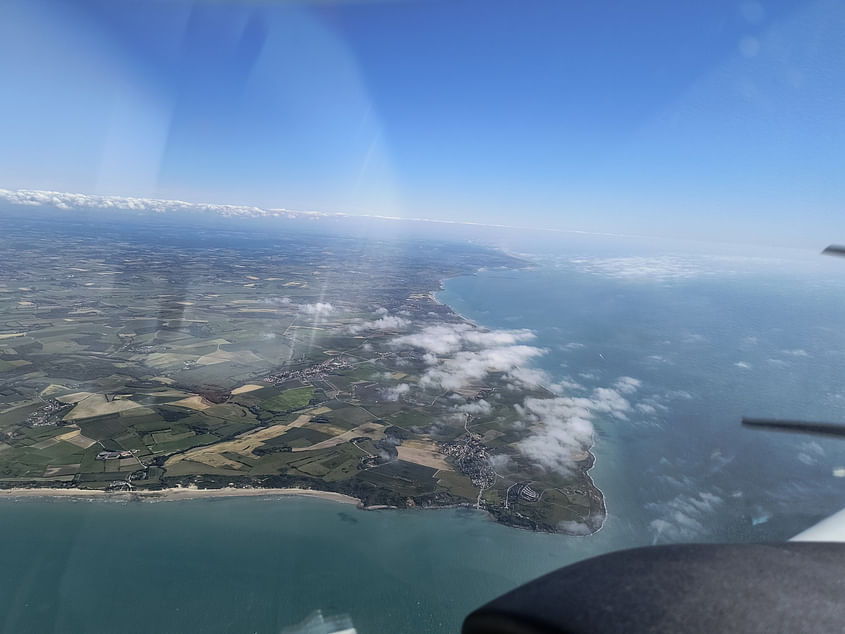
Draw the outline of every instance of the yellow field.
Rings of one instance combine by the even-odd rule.
[[[207,409],[213,405],[212,403],[204,399],[200,395],[196,395],[168,403],[168,405],[188,408],[200,411]]]
[[[107,401],[105,395],[101,394],[92,394],[78,402],[74,409],[65,416],[63,420],[74,420],[122,412],[141,407],[141,405],[131,400],[119,400]]]
[[[79,392],[57,397],[56,400],[65,403],[76,403],[94,394],[90,392]]]
[[[310,451],[329,448],[342,444],[358,436],[368,436],[375,440],[380,440],[384,438],[384,431],[385,426],[377,423],[366,423],[334,437],[304,448],[293,448],[292,452]]]
[[[227,362],[232,360],[234,356],[233,353],[219,350],[213,353],[207,354],[197,358],[196,363],[202,366],[212,365]]]
[[[51,465],[47,467],[44,473],[44,477],[53,477],[65,475],[73,475],[79,470],[80,464],[57,465]]]
[[[178,346],[179,350],[189,350],[194,348],[203,347],[210,345],[224,345],[232,343],[228,340],[223,338],[214,338],[216,339],[205,340],[195,343],[184,345]]]
[[[346,432],[347,430],[330,424],[324,423],[310,423],[304,427],[334,436],[338,436]]]
[[[147,365],[158,368],[182,364],[186,361],[193,361],[196,357],[193,355],[189,355],[169,353],[152,353],[148,355],[136,355],[136,359],[140,360],[143,359]]]
[[[230,463],[229,469],[233,465],[242,466],[221,455],[227,452],[239,454],[248,457],[256,458],[251,452],[268,440],[282,435],[291,429],[305,425],[310,419],[313,414],[309,412],[301,415],[293,422],[285,425],[276,425],[244,433],[233,440],[216,444],[208,447],[200,447],[172,457],[164,465],[168,466],[186,460],[197,462],[216,467],[220,467]]]
[[[247,384],[232,390],[231,394],[236,395],[246,393],[260,389],[266,387],[266,385],[252,384]]]
[[[444,457],[437,449],[434,443],[429,441],[415,440],[407,440],[397,447],[398,455],[398,459],[445,471],[451,471],[452,467],[446,462]]]
[[[68,389],[63,386],[56,384],[50,384],[40,392],[41,396],[49,396],[58,392]]]
[[[31,445],[31,448],[39,450],[47,448],[56,444],[60,442],[56,437],[52,437]]]
[[[95,444],[97,441],[82,435],[78,429],[74,435],[67,435],[60,437],[64,440],[69,443],[79,447],[85,449]]]

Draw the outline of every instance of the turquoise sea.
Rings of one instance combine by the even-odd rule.
[[[127,503],[56,500],[0,500],[0,632],[182,632],[186,631],[277,632],[315,613],[349,616],[359,632],[455,632],[466,612],[520,583],[575,560],[619,548],[672,541],[782,540],[845,505],[845,480],[833,476],[845,463],[845,442],[747,431],[738,426],[742,414],[845,421],[845,264],[796,253],[700,255],[622,250],[551,255],[531,253],[535,268],[517,271],[489,271],[448,281],[438,298],[487,328],[532,328],[546,353],[538,363],[554,380],[566,380],[582,393],[608,387],[624,375],[640,382],[624,418],[597,417],[594,478],[605,494],[609,513],[604,529],[590,537],[535,534],[495,524],[480,513],[464,510],[363,512],[352,506],[308,498],[233,498],[151,503]]]

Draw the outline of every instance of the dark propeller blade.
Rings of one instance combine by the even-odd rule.
[[[822,254],[828,255],[845,256],[845,246],[834,245],[830,245],[823,250]]]
[[[804,421],[748,418],[743,418],[742,423],[744,426],[790,432],[813,434],[838,437],[845,437],[845,424],[837,423],[828,423]]]

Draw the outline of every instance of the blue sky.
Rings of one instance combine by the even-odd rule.
[[[195,201],[599,231],[804,244],[845,240],[845,7],[840,2],[702,2],[434,1],[223,3],[8,0],[0,6],[0,68],[5,84],[0,106],[0,187],[171,198]]]

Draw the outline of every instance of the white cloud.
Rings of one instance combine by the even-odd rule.
[[[532,346],[516,345],[514,346],[502,346],[477,350],[462,350],[432,366],[421,377],[419,383],[424,387],[454,390],[483,381],[490,372],[501,372],[518,381],[523,374],[519,368],[531,359],[544,354],[543,350]]]
[[[260,301],[263,303],[273,305],[287,305],[291,304],[291,297],[283,296],[281,297],[265,298]]]
[[[796,456],[799,461],[809,466],[812,466],[818,463],[821,458],[825,456],[825,452],[821,445],[814,441],[805,441],[800,445],[798,454]]]
[[[592,534],[595,532],[595,528],[586,523],[576,521],[566,520],[558,523],[557,530],[562,533],[575,536],[587,536]]]
[[[565,266],[574,267],[580,272],[633,282],[651,282],[664,283],[716,275],[731,276],[746,272],[762,265],[768,266],[779,261],[773,258],[737,255],[710,255],[666,254],[653,256],[634,256],[607,258],[599,257],[580,257],[568,259]]]
[[[254,206],[205,203],[195,203],[177,200],[113,196],[106,196],[38,190],[9,190],[0,188],[0,201],[5,201],[13,205],[32,207],[51,207],[64,211],[115,210],[130,213],[209,213],[225,217],[302,219],[316,221],[324,218],[341,219],[353,217],[367,218],[387,222],[400,222],[458,226],[512,228],[502,224],[490,224],[415,217],[403,217],[372,214],[358,214],[352,215],[341,212],[327,212],[308,210],[292,210],[281,208],[263,208]]]
[[[671,543],[697,540],[706,535],[708,531],[705,525],[708,516],[717,510],[723,503],[723,499],[715,494],[703,491],[696,494],[682,494],[663,504],[650,504],[649,508],[658,512],[660,516],[649,524],[656,542],[667,542]]]
[[[412,347],[423,351],[423,360],[429,367],[420,378],[419,385],[424,388],[455,390],[482,382],[490,372],[500,372],[519,385],[543,383],[548,382],[548,376],[541,371],[524,367],[531,359],[546,353],[542,349],[520,343],[534,339],[534,333],[528,330],[481,330],[465,323],[451,324],[444,323],[425,327],[420,332],[396,337],[391,343],[396,347]]]
[[[386,388],[382,390],[382,396],[389,401],[397,401],[404,395],[410,391],[410,387],[407,383],[403,383]]]
[[[666,397],[671,400],[677,399],[684,400],[692,400],[693,396],[690,392],[683,390],[674,390],[667,392]]]
[[[783,350],[781,351],[783,354],[795,357],[810,357],[809,353],[803,349],[791,349],[787,350]]]
[[[490,463],[494,470],[501,473],[509,469],[511,465],[511,458],[506,454],[495,454],[490,456]]]
[[[387,315],[375,320],[362,322],[350,325],[347,329],[350,333],[355,334],[367,331],[390,331],[401,330],[410,325],[410,321],[401,317]]]
[[[636,410],[644,414],[653,415],[657,413],[657,408],[653,405],[646,403],[638,403],[636,406]]]
[[[520,451],[541,468],[563,472],[570,472],[581,452],[593,445],[593,417],[601,414],[624,420],[633,408],[628,398],[641,387],[641,380],[626,376],[620,377],[609,387],[598,387],[589,392],[581,385],[568,379],[552,384],[547,373],[540,369],[530,367],[530,363],[547,351],[525,343],[535,338],[530,330],[479,330],[468,324],[443,324],[426,326],[419,332],[395,337],[391,344],[397,347],[412,347],[424,352],[423,359],[427,366],[418,383],[421,388],[456,391],[469,385],[481,385],[492,371],[502,373],[513,389],[529,386],[543,385],[559,396],[552,398],[529,397],[515,406],[520,418],[514,424],[514,428],[531,427],[531,434],[517,445]],[[454,412],[485,416],[493,411],[488,401],[481,400],[456,406]],[[582,394],[573,397],[572,392]]]
[[[739,361],[734,364],[736,367],[744,369],[751,369],[752,367],[753,366],[749,363],[744,361]]]
[[[594,428],[591,422],[592,413],[588,406],[577,403],[575,399],[564,398],[540,399],[529,397],[520,405],[515,406],[522,419],[530,424],[533,433],[517,444],[518,449],[540,467],[552,471],[567,472],[572,469],[576,452],[582,451],[592,445]]]
[[[522,405],[515,406],[522,420],[531,426],[532,435],[518,443],[519,450],[542,468],[565,473],[573,468],[575,454],[592,446],[594,429],[592,422],[596,414],[606,414],[623,420],[631,409],[631,403],[618,391],[612,388],[596,388],[589,397],[560,397],[548,399],[526,398]],[[630,377],[624,377],[616,383],[637,389],[640,382]]]
[[[394,340],[394,345],[402,347],[416,347],[437,355],[445,355],[456,352],[467,346],[483,347],[498,346],[508,346],[535,339],[534,333],[527,329],[486,331],[474,328],[468,324],[440,324],[426,327],[418,333],[403,336]]]
[[[571,377],[567,377],[547,386],[553,391],[558,394],[561,394],[567,391],[571,392],[585,390],[584,386],[572,380]]]
[[[641,386],[641,381],[632,377],[624,376],[621,377],[615,382],[613,387],[620,392],[624,394],[634,394]]]
[[[489,402],[483,399],[469,402],[456,407],[455,409],[458,411],[474,415],[486,415],[492,413],[492,407]]]
[[[67,211],[86,210],[92,209],[155,213],[180,212],[190,212],[211,213],[228,217],[256,217],[279,216],[295,217],[298,213],[285,210],[269,210],[251,206],[204,203],[192,203],[183,201],[114,196],[105,196],[35,190],[12,190],[0,189],[0,199],[16,205],[29,206],[48,206]]]
[[[563,393],[562,387],[557,384],[551,384],[551,380],[548,374],[541,369],[525,367],[517,367],[509,371],[509,377],[517,383],[517,386],[535,386],[537,385],[546,386],[552,391],[556,393]]]
[[[668,281],[694,278],[708,273],[701,260],[682,256],[665,255],[665,256],[648,257],[588,258],[584,257],[571,259],[570,263],[576,267],[579,271],[617,279],[637,281],[653,281],[664,282]]]
[[[299,310],[304,313],[310,315],[326,315],[334,311],[334,307],[329,303],[318,302],[314,303],[304,304],[299,306]]]

